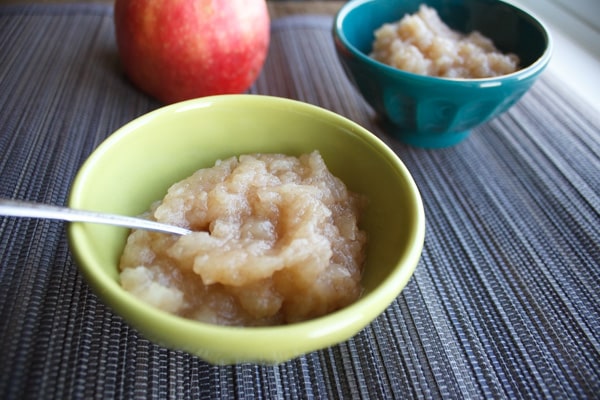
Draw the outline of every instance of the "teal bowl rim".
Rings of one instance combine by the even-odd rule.
[[[553,41],[550,32],[543,22],[530,11],[524,8],[502,0],[495,0],[495,2],[503,4],[529,20],[534,24],[538,25],[546,40],[547,45],[540,57],[529,65],[512,73],[494,77],[472,79],[439,77],[416,74],[387,65],[372,58],[355,47],[347,38],[342,28],[342,24],[347,14],[367,3],[374,3],[382,0],[350,0],[341,7],[334,17],[333,28],[333,34],[336,44],[339,43],[353,55],[376,70],[407,80],[413,80],[431,84],[441,84],[460,85],[464,87],[497,87],[512,81],[521,81],[535,76],[543,70],[550,61],[553,51]]]

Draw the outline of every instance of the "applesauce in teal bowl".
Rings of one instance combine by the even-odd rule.
[[[552,42],[548,31],[541,21],[529,13],[508,3],[498,0],[354,0],[345,4],[336,15],[332,32],[339,60],[347,76],[365,100],[377,113],[387,132],[405,143],[419,147],[434,148],[452,146],[467,138],[473,129],[506,111],[527,92],[548,64],[551,57]],[[476,31],[492,40],[497,49],[504,53],[515,53],[520,60],[519,69],[515,72],[495,77],[475,79],[449,78],[421,75],[399,69],[375,60],[370,55],[375,37],[373,33],[385,23],[398,22],[404,15],[416,13],[422,4],[434,9],[449,28],[465,34]]]

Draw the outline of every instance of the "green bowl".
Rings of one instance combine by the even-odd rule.
[[[533,16],[511,4],[498,0],[353,0],[345,4],[336,15],[332,32],[338,57],[347,76],[365,100],[377,113],[389,133],[407,144],[428,148],[437,148],[455,145],[467,137],[473,128],[484,123],[506,111],[526,93],[546,67],[550,59],[552,46],[549,33],[542,23]],[[377,61],[370,57],[375,30],[385,23],[399,21],[404,15],[416,13],[422,3],[436,10],[442,20],[453,29],[466,33],[477,30],[491,39],[502,52],[518,54],[522,68],[514,73],[492,78],[478,79],[453,79],[424,76],[400,70]]]
[[[164,107],[132,121],[114,133],[89,157],[76,176],[69,199],[69,207],[130,215],[137,215],[148,209],[151,203],[164,197],[169,186],[201,168],[213,166],[216,160],[247,153],[266,152],[294,155],[319,150],[331,171],[343,180],[350,189],[368,196],[369,202],[362,225],[369,239],[363,280],[365,291],[358,301],[337,312],[305,322],[273,327],[226,327],[197,322],[166,313],[144,303],[122,289],[119,283],[118,262],[129,231],[122,228],[86,223],[71,223],[68,228],[69,242],[82,274],[98,296],[120,316],[144,336],[160,345],[189,352],[215,364],[247,362],[276,363],[347,340],[366,326],[390,305],[410,279],[421,255],[425,228],[424,212],[419,192],[405,166],[385,144],[364,128],[337,114],[308,104],[287,99],[254,95],[225,95],[192,100]]]

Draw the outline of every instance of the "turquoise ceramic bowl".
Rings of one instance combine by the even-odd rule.
[[[454,145],[467,137],[473,128],[499,115],[516,103],[531,86],[548,64],[551,54],[551,39],[548,31],[540,21],[526,12],[510,4],[497,0],[354,0],[345,4],[334,18],[333,35],[339,59],[349,79],[381,118],[387,131],[405,143],[421,147],[436,148]],[[466,33],[477,30],[491,39],[500,50],[517,54],[521,61],[521,69],[514,73],[499,77],[482,79],[453,79],[424,76],[402,71],[374,60],[368,56],[371,50],[375,30],[385,23],[398,21],[406,14],[416,13],[420,4],[425,4],[437,10],[440,17],[450,28]]]

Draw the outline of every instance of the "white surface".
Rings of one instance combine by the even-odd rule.
[[[600,22],[597,17],[600,17],[600,2],[597,0],[549,0],[556,4],[560,7],[574,15],[585,22],[589,26],[598,31],[600,28]]]
[[[600,32],[597,28],[582,20],[575,14],[571,13],[560,4],[560,0],[506,0],[509,2],[529,11],[544,23],[549,30],[554,45],[553,54],[548,69],[558,76],[564,84],[600,111]],[[594,13],[596,9],[580,10],[578,14],[589,12],[589,16]]]

